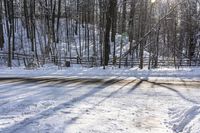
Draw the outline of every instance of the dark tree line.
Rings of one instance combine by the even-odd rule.
[[[120,68],[122,64],[133,67],[137,65],[142,69],[147,64],[149,69],[159,67],[160,64],[171,65],[172,63],[176,67],[183,65],[199,65],[200,61],[200,45],[198,40],[200,35],[200,1],[198,0],[137,0],[20,0],[0,0],[0,49],[8,53],[7,64],[11,68],[16,53],[31,55],[35,61],[43,64],[50,60],[58,66],[60,61],[64,59],[76,57],[78,63],[90,62],[94,65],[108,66],[109,65],[119,65]],[[27,65],[28,59],[23,62]]]

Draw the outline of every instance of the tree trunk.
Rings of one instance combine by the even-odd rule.
[[[3,29],[3,20],[2,22],[3,18],[3,11],[2,7],[3,9],[2,5],[2,1],[0,1],[0,49],[2,50],[4,46],[4,36],[3,32],[4,34]]]

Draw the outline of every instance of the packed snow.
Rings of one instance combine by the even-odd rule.
[[[60,70],[58,68],[49,66],[35,70],[26,70],[23,68],[0,68],[0,133],[109,133],[107,132],[116,133],[199,133],[200,129],[200,68],[182,68],[178,70],[170,68],[166,69],[145,70],[131,69],[108,68],[104,70],[101,68],[86,68],[77,66]]]

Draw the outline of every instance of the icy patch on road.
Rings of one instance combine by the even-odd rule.
[[[169,124],[175,133],[200,133],[200,106],[193,106],[189,108],[173,108],[169,109],[169,115],[171,119],[171,122],[170,120]]]

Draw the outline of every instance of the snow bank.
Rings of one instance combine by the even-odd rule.
[[[171,119],[172,120],[168,123],[173,127],[171,128],[177,133],[181,132],[182,133],[200,133],[200,106],[196,106],[196,105],[188,108],[182,107],[184,108],[170,109],[170,114],[169,112]]]
[[[196,67],[190,68],[182,68],[178,69],[170,68],[149,70],[147,69],[141,70],[137,68],[121,68],[121,69],[113,67],[109,67],[105,69],[105,70],[100,67],[91,68],[87,68],[76,65],[72,67],[68,68],[63,68],[62,70],[58,69],[58,67],[51,65],[45,65],[44,67],[36,69],[37,70],[27,70],[22,67],[13,68],[11,69],[4,67],[0,68],[0,76],[25,76],[29,77],[40,76],[74,76],[81,77],[85,76],[92,77],[97,77],[101,76],[106,77],[114,76],[121,77],[132,77],[141,78],[162,77],[167,78],[165,77],[171,78],[169,77],[176,78],[198,79],[200,78],[200,68]]]

